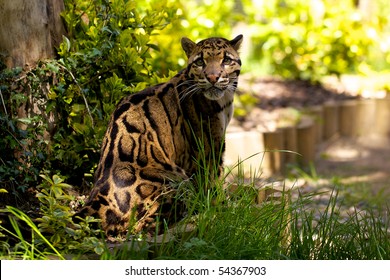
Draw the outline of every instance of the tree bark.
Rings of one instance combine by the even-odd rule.
[[[51,58],[55,56],[55,48],[59,45],[62,40],[62,35],[66,33],[60,14],[64,9],[64,4],[63,0],[0,0],[0,54],[5,57],[3,58],[5,65],[9,68],[18,67],[22,67],[28,64],[32,65],[40,59]]]

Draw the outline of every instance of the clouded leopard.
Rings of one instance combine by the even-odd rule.
[[[188,58],[187,67],[167,82],[153,86],[124,98],[120,101],[112,115],[102,144],[100,161],[95,174],[95,184],[85,205],[79,212],[79,216],[91,215],[100,218],[102,227],[109,236],[128,231],[137,232],[144,230],[153,233],[159,221],[172,219],[174,189],[171,182],[190,179],[197,170],[197,160],[200,156],[199,142],[204,144],[204,157],[211,160],[213,151],[223,151],[225,130],[233,114],[233,96],[236,89],[241,63],[238,52],[243,36],[239,35],[232,40],[214,37],[195,43],[187,38],[182,38],[181,44]],[[217,162],[222,169],[222,156]]]

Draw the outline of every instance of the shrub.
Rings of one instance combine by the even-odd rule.
[[[68,182],[79,187],[91,184],[93,172],[99,158],[101,140],[104,134],[109,117],[117,102],[126,95],[144,88],[146,84],[155,81],[157,76],[152,66],[151,53],[160,51],[152,42],[151,37],[168,24],[176,14],[175,7],[165,6],[166,1],[154,1],[98,0],[94,1],[74,0],[65,0],[65,11],[62,15],[67,26],[68,34],[58,48],[58,58],[46,61],[41,61],[32,69],[2,69],[0,73],[2,110],[0,121],[2,126],[0,143],[1,155],[0,181],[10,193],[23,193],[29,187],[34,187],[39,179],[38,175],[44,170],[49,170],[53,174],[60,173],[67,178]],[[25,110],[25,117],[20,115],[21,105]]]
[[[310,1],[274,0],[263,4],[256,9],[251,3],[246,3],[246,11],[252,18],[251,22],[252,30],[256,30],[252,34],[252,40],[255,46],[251,59],[266,61],[270,68],[271,73],[287,78],[308,80],[316,82],[326,75],[349,73],[356,71],[361,63],[367,59],[370,47],[374,45],[376,39],[372,31],[380,28],[381,25],[366,21],[353,5],[352,1],[345,1],[336,5],[333,1]],[[259,9],[261,9],[260,14],[255,14]]]

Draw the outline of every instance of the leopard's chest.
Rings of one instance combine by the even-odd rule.
[[[233,105],[234,97],[233,93],[228,92],[225,95],[222,99],[218,101],[219,108],[221,108],[219,113],[217,113],[218,118],[220,121],[219,125],[223,128],[225,133],[227,127],[231,120],[233,115],[233,109],[234,109]]]

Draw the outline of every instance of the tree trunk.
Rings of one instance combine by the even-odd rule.
[[[38,61],[43,59],[54,58],[56,53],[55,48],[59,46],[65,33],[65,28],[61,18],[60,14],[64,9],[64,4],[63,0],[0,0],[0,58],[5,64],[7,68],[23,67],[27,71],[35,66]],[[27,101],[18,108],[15,117],[15,112],[11,113],[11,118],[30,118],[35,115],[42,115],[43,113],[38,105],[40,101],[33,97],[27,84],[23,91],[26,96]],[[30,150],[28,141],[23,143],[23,149],[17,149],[13,151],[16,158],[22,161],[21,156],[23,150]],[[50,111],[47,116],[49,126],[54,126],[54,118]],[[19,121],[17,124],[19,129],[26,130],[28,125]],[[48,87],[42,83],[41,87],[43,92],[47,91]],[[49,137],[49,130],[45,135],[45,139]],[[6,100],[11,96],[5,96]]]
[[[63,0],[0,0],[0,54],[4,57],[4,61],[7,67],[11,68],[19,66],[22,67],[28,64],[32,65],[40,59],[51,58],[55,56],[55,48],[59,45],[62,40],[62,35],[66,33],[60,14],[64,9],[64,4]]]

